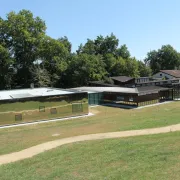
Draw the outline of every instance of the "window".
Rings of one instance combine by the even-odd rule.
[[[117,96],[117,101],[124,101],[124,97],[122,96]]]
[[[162,76],[162,74],[159,75]]]
[[[45,112],[45,106],[39,106],[39,112]]]
[[[55,108],[51,108],[50,111],[51,114],[57,114],[57,109]]]
[[[15,117],[15,121],[21,121],[22,119],[22,114],[16,114]]]

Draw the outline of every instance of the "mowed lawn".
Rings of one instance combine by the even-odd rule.
[[[4,129],[0,129],[0,154],[5,154],[21,150],[41,143],[61,138],[74,136],[86,134],[98,133],[118,131],[140,129],[158,127],[174,124],[180,123],[180,102],[173,102],[171,103],[165,104],[158,106],[150,107],[142,109],[138,109],[128,110],[117,108],[107,107],[101,106],[93,108],[90,108],[90,112],[94,113],[94,116],[64,121],[53,122],[26,126],[13,128]],[[56,134],[58,136],[53,136]]]
[[[102,140],[94,141],[89,141],[66,145],[41,154],[29,159],[10,164],[0,166],[0,170],[1,180],[5,180],[9,179],[14,180],[41,180],[45,179],[62,180],[96,180],[94,179],[103,180],[180,180],[180,132],[171,132],[171,133],[147,136],[143,136],[127,138]]]

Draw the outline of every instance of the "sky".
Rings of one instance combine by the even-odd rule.
[[[149,51],[159,49],[163,45],[170,44],[178,51],[180,51],[180,0],[0,0],[0,17],[5,19],[7,14],[11,11],[17,12],[23,9],[29,10],[36,16],[38,16],[45,21],[47,28],[47,34],[53,38],[58,38],[66,35],[72,44],[72,50],[76,51],[79,45],[86,42],[88,38],[93,39],[100,35],[106,36],[112,33],[119,39],[119,45],[126,44],[132,56],[140,60],[144,59]]]

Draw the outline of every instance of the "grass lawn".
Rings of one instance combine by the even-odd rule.
[[[53,122],[36,125],[4,129],[0,129],[0,154],[6,154],[12,152],[21,150],[41,143],[57,139],[79,135],[96,133],[111,132],[116,131],[129,130],[149,128],[165,126],[180,123],[180,102],[174,102],[166,104],[142,109],[130,110],[125,110],[118,108],[105,107],[101,106],[94,108],[92,108],[89,110],[97,115],[94,116],[66,121]],[[59,136],[54,137],[53,134],[59,134]]]
[[[110,139],[106,140],[90,141],[66,145],[41,154],[29,159],[1,166],[0,168],[1,180],[5,180],[9,179],[14,180],[39,180],[43,179],[78,180],[93,180],[97,179],[104,180],[157,180],[180,180],[180,132],[174,132],[172,133],[162,134],[156,135],[135,137],[119,139]]]

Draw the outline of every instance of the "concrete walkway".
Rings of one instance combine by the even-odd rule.
[[[118,138],[136,136],[147,135],[165,133],[177,131],[180,131],[180,124],[175,124],[177,125],[173,125],[165,127],[155,128],[139,130],[134,130],[117,132],[101,133],[97,134],[93,134],[78,136],[66,138],[61,139],[48,142],[37,145],[18,152],[16,152],[0,156],[0,165],[6,164],[9,163],[14,162],[28,158],[30,158],[36,155],[60,146],[71,143],[83,141],[94,140],[107,139],[114,138]]]

